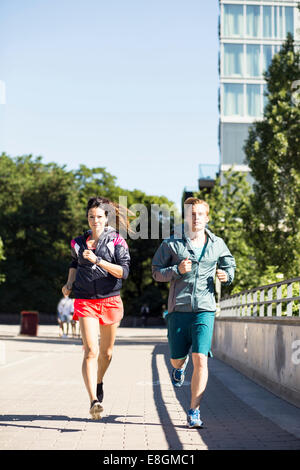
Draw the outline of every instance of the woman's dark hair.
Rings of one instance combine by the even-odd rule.
[[[100,208],[104,210],[105,214],[108,219],[108,224],[114,227],[118,232],[127,233],[131,232],[130,221],[129,223],[128,215],[132,215],[128,209],[119,204],[112,201],[107,198],[97,196],[90,198],[87,204],[86,213],[87,217],[90,209],[95,208]]]
[[[88,216],[88,213],[90,209],[94,208],[98,208],[98,207],[104,210],[107,217],[108,213],[108,207],[111,203],[112,204],[110,200],[106,198],[100,197],[93,197],[91,198],[90,198],[87,204],[86,212],[86,216]]]

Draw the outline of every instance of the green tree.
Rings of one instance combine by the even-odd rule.
[[[300,75],[300,52],[296,49],[292,35],[289,35],[279,53],[275,55],[265,77],[267,84],[267,95],[268,101],[264,111],[263,120],[255,123],[250,130],[245,146],[245,155],[254,179],[253,192],[250,199],[251,209],[245,221],[246,227],[251,235],[251,243],[258,253],[257,262],[261,271],[265,271],[268,266],[273,266],[286,277],[299,276],[300,268],[300,110],[299,90],[295,89],[295,85],[299,85]]]
[[[150,234],[150,212],[152,204],[162,204],[173,205],[168,199],[149,195],[137,190],[131,191],[123,189],[116,184],[116,178],[101,167],[91,169],[82,164],[78,170],[70,171],[53,163],[44,164],[41,157],[35,158],[31,155],[13,158],[3,153],[0,157],[0,236],[4,242],[5,252],[1,270],[6,276],[6,283],[0,286],[0,312],[18,312],[23,309],[32,309],[55,314],[57,302],[61,296],[61,288],[66,280],[70,258],[70,240],[88,229],[87,219],[85,212],[88,199],[92,196],[100,195],[108,198],[115,202],[119,202],[119,196],[127,196],[128,207],[136,203],[144,204],[148,210],[149,218],[148,222]],[[150,304],[152,311],[159,311],[161,303],[165,302],[166,286],[157,285],[151,276],[151,262],[153,254],[161,239],[135,239],[127,238],[131,256],[131,271],[128,280],[124,283],[123,294],[126,313],[137,313],[142,302],[146,301]],[[164,220],[158,216],[160,226]]]
[[[142,191],[136,189],[131,191],[123,189],[116,184],[116,178],[107,172],[104,167],[91,168],[81,165],[79,169],[75,171],[75,178],[79,193],[79,198],[82,203],[82,227],[88,228],[86,220],[85,209],[87,201],[90,197],[98,195],[106,197],[115,202],[119,202],[119,196],[126,197],[126,206],[129,210],[133,205],[141,205],[145,207],[147,214],[146,222],[147,226],[147,238],[140,237],[132,239],[129,233],[126,240],[130,251],[131,261],[130,276],[126,281],[122,290],[122,294],[127,314],[138,314],[140,310],[140,306],[145,302],[149,305],[151,312],[156,314],[160,313],[160,308],[162,304],[166,302],[167,294],[167,286],[161,283],[157,283],[153,280],[151,272],[151,264],[153,255],[162,240],[162,227],[164,220],[158,215],[152,213],[152,224],[153,218],[158,217],[157,222],[159,226],[159,238],[151,238],[151,206],[155,205],[162,206],[172,207],[173,203],[164,197],[154,196],[150,196]],[[170,224],[170,232],[174,224],[174,216],[171,212],[171,218],[165,222]],[[135,215],[137,219],[141,216],[138,210]],[[136,231],[139,232],[143,229],[137,225]],[[129,219],[133,222],[132,218]]]
[[[4,252],[3,243],[1,237],[0,239],[0,262],[5,259]],[[0,273],[0,283],[4,282],[5,281],[5,277],[4,275]]]
[[[69,259],[69,242],[68,231],[73,232],[78,225],[78,210],[79,203],[76,198],[74,175],[53,163],[45,165],[41,161],[40,157],[25,156],[12,159],[3,153],[0,158],[0,236],[4,242],[6,259],[3,263],[3,270],[6,276],[6,283],[0,287],[0,311],[19,311],[24,308],[56,313],[56,302],[61,291],[61,286],[65,279],[65,265]]]
[[[165,197],[154,196],[150,196],[138,190],[133,190],[129,196],[128,200],[131,208],[131,204],[141,204],[146,208],[147,216],[147,228],[146,230],[148,238],[142,238],[133,239],[129,237],[127,241],[130,249],[131,261],[131,271],[130,276],[125,285],[124,294],[125,298],[133,300],[130,303],[130,313],[135,314],[139,313],[141,305],[144,303],[148,304],[152,315],[157,315],[161,313],[161,305],[167,302],[168,292],[168,283],[157,283],[152,277],[152,259],[155,252],[162,241],[163,237],[169,234],[163,232],[163,227],[169,227],[171,235],[175,221],[179,216],[177,211],[169,211],[169,209],[174,208],[174,204]],[[165,213],[153,210],[156,206],[166,209]],[[154,224],[158,227],[158,232],[152,230]],[[138,225],[137,232],[142,229]],[[140,214],[139,212],[136,214],[139,219]]]

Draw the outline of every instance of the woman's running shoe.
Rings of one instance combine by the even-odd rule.
[[[90,410],[90,414],[93,420],[100,420],[101,418],[101,412],[103,411],[103,407],[98,400],[94,400],[91,404]]]

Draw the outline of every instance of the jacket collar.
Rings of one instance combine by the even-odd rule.
[[[217,238],[216,235],[212,232],[206,227],[205,230],[206,233],[213,243],[214,242],[218,239]]]
[[[99,240],[103,238],[103,237],[109,233],[116,232],[116,230],[111,226],[106,226],[103,231],[99,238]],[[84,232],[84,238],[85,240],[91,235],[92,231],[90,229]]]

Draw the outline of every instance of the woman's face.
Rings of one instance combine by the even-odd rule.
[[[103,231],[107,221],[107,218],[103,209],[96,207],[95,208],[91,208],[88,212],[88,222],[89,226],[93,232],[101,232]]]

